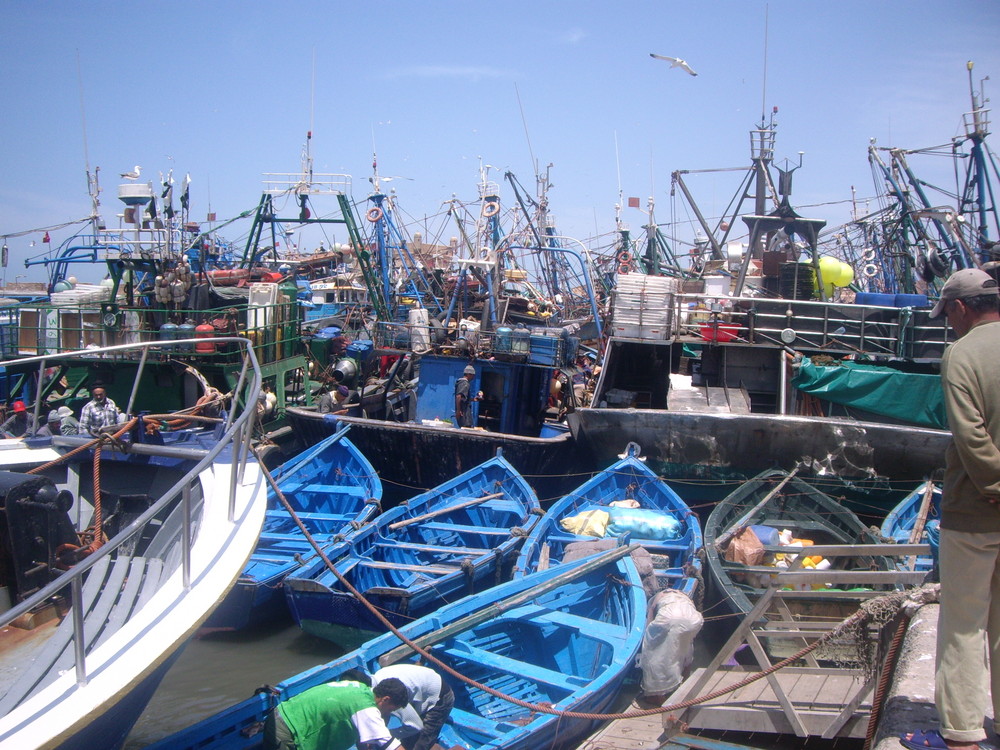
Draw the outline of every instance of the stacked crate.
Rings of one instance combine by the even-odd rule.
[[[620,274],[617,278],[617,286],[614,294],[612,314],[612,335],[617,337],[654,340],[669,339],[673,333],[673,299],[679,285],[678,279],[671,277],[651,276],[640,274]]]

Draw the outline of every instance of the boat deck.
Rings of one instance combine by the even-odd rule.
[[[693,385],[690,377],[671,375],[667,401],[667,410],[678,412],[721,413],[751,414],[751,405],[747,392],[741,388],[713,387]]]

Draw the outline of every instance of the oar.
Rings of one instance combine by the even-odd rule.
[[[918,544],[923,534],[935,489],[933,481],[928,481],[922,498],[921,503],[915,523],[910,535],[909,544]],[[906,566],[911,571],[915,569],[917,555],[912,555],[907,558]]]
[[[641,545],[633,544],[628,546],[618,547],[584,559],[579,565],[568,563],[561,565],[572,569],[556,573],[541,583],[505,599],[494,602],[451,623],[423,636],[411,639],[416,646],[426,648],[482,623],[500,616],[506,611],[525,604],[548,592],[558,588],[605,565],[629,554]],[[379,660],[380,666],[387,666],[396,662],[413,652],[409,645],[401,645],[385,653]]]
[[[797,465],[793,470],[786,475],[767,495],[725,532],[716,539],[715,543],[716,549],[721,549],[743,526],[750,519],[774,497],[797,472],[799,468]]]
[[[505,493],[499,492],[477,498],[451,506],[433,511],[405,520],[391,524],[387,527],[391,530],[395,530],[402,527],[456,510],[478,504],[491,499],[504,496]]]

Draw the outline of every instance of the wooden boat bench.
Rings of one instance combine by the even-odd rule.
[[[573,629],[588,637],[603,641],[620,640],[625,637],[627,632],[626,628],[608,623],[600,623],[591,618],[583,617],[537,605],[526,605],[509,611],[505,616],[511,619],[528,618],[534,618],[540,613],[545,613],[545,620],[561,626]]]
[[[301,482],[296,484],[292,484],[282,488],[282,492],[287,496],[294,493],[303,492],[347,495],[357,497],[367,497],[367,492],[365,488],[351,485],[325,484],[308,483]]]
[[[490,720],[478,714],[465,711],[455,706],[450,713],[451,720],[455,723],[472,728],[477,732],[493,737],[497,737],[516,728],[516,725],[502,721],[498,722]]]
[[[485,549],[459,546],[437,545],[412,542],[378,542],[374,546],[385,548],[395,548],[407,550],[418,551],[438,552],[456,555],[471,555],[478,556],[492,553],[493,549]]]
[[[401,570],[414,571],[433,574],[446,575],[461,570],[461,566],[455,565],[413,565],[365,559],[362,559],[357,562],[359,566],[378,569]]]
[[[439,531],[450,531],[463,534],[474,533],[496,536],[509,537],[511,533],[509,528],[498,529],[494,529],[482,526],[455,524],[444,522],[428,522],[420,524],[422,529],[429,529]]]
[[[163,568],[162,559],[154,559],[119,557],[113,561],[106,556],[91,568],[82,588],[85,651],[89,653],[119,629],[129,616],[146,602],[159,589]],[[64,672],[75,667],[75,651],[73,640],[73,616],[69,612],[33,660],[25,665],[23,673],[0,700],[0,712],[6,714],[31,694],[52,682]]]
[[[556,671],[480,649],[467,643],[463,642],[453,646],[434,650],[438,653],[443,653],[454,659],[476,662],[494,671],[499,671],[571,692],[577,688],[589,684],[590,680],[577,676],[568,676]]]

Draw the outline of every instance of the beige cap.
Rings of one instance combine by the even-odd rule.
[[[998,295],[998,282],[985,271],[975,268],[957,270],[948,278],[941,291],[940,297],[930,313],[930,318],[937,318],[941,316],[948,301],[987,295]]]

